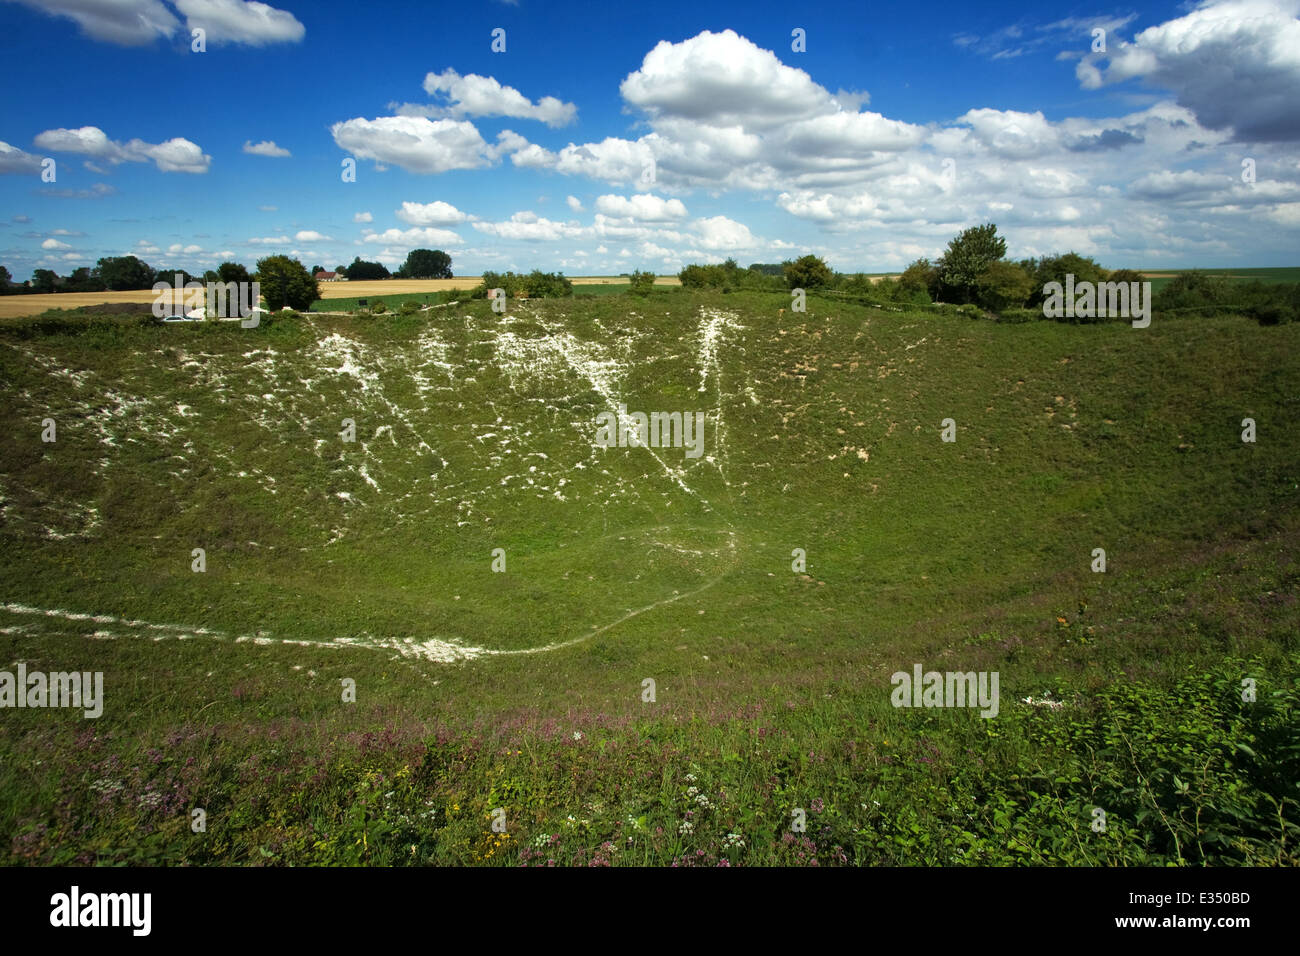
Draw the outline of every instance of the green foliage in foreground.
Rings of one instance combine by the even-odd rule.
[[[628,719],[611,728],[550,721],[533,732],[436,730],[376,712],[357,716],[375,729],[328,740],[300,720],[208,727],[186,722],[143,748],[87,723],[76,748],[45,755],[29,735],[19,756],[0,771],[12,841],[1,858],[7,863],[249,864],[732,865],[1297,865],[1300,834],[1300,660],[1277,681],[1260,680],[1256,703],[1241,700],[1241,674],[1262,674],[1260,662],[1233,661],[1164,689],[1122,682],[1085,703],[1066,695],[1058,709],[1018,707],[991,721],[967,712],[928,711],[919,726],[875,697],[750,710],[719,721]],[[62,786],[50,805],[37,805],[20,781],[29,774]],[[206,833],[190,832],[188,809],[199,804],[208,812]],[[497,807],[506,812],[503,834],[490,828]],[[804,830],[793,829],[796,810],[803,810]]]

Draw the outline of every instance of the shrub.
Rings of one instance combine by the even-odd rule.
[[[543,273],[539,270],[535,270],[526,276],[510,272],[501,274],[490,272],[483,273],[482,282],[468,294],[474,297],[487,297],[491,289],[502,288],[507,298],[516,298],[522,293],[530,298],[557,297],[571,296],[573,292],[572,283],[561,273]]]
[[[1129,269],[1120,269],[1109,272],[1105,277],[1105,281],[1112,282],[1133,283],[1135,282],[1139,283],[1146,281],[1140,272]]]
[[[1068,275],[1073,275],[1075,284],[1086,281],[1095,283],[1105,281],[1106,271],[1093,259],[1071,252],[1059,255],[1047,257],[1038,260],[1026,260],[1020,264],[1022,268],[1027,267],[1033,269],[1033,280],[1031,294],[1027,303],[1027,307],[1040,306],[1046,299],[1042,289],[1048,282],[1058,282],[1064,289]]]
[[[1153,296],[1153,309],[1160,312],[1195,311],[1207,313],[1216,312],[1231,301],[1232,287],[1229,280],[1199,272],[1185,272],[1178,275]]]
[[[1265,303],[1249,308],[1249,314],[1261,325],[1280,325],[1295,321],[1297,317],[1293,311],[1280,304],[1272,303]]]
[[[656,277],[653,272],[636,271],[631,274],[631,284],[630,293],[634,295],[643,296],[649,295],[653,289]]]
[[[481,283],[470,294],[475,297],[486,297],[494,289],[503,289],[507,297],[513,297],[522,287],[521,277],[512,272],[501,274],[493,272],[483,272]]]
[[[879,283],[873,285],[869,277],[863,273],[841,274],[836,273],[828,285],[832,289],[858,295],[868,295],[879,292]]]
[[[920,293],[925,293],[925,301],[933,301],[937,296],[939,289],[939,270],[924,257],[909,264],[897,280],[901,288],[905,289],[914,301],[919,301]]]
[[[812,255],[805,255],[797,260],[785,263],[784,276],[789,288],[811,289],[826,285],[832,280],[833,274],[828,265],[819,257]]]
[[[387,311],[387,307],[385,303],[382,299],[376,299],[371,302],[369,307],[372,314],[382,314]]]
[[[762,270],[740,269],[734,260],[729,259],[725,263],[708,265],[692,264],[685,267],[677,275],[684,288],[708,288],[725,290],[784,291],[788,287],[783,278],[766,274]]]
[[[678,274],[681,285],[686,288],[702,288],[710,285],[708,267],[696,264],[691,264],[683,268]]]
[[[530,298],[557,297],[564,297],[573,295],[573,287],[571,282],[560,273],[543,273],[539,270],[533,270],[524,280],[524,289]]]
[[[1235,291],[1241,308],[1231,307],[1230,311],[1242,311],[1263,325],[1279,325],[1300,321],[1300,284],[1291,283],[1281,284],[1269,284],[1257,281],[1237,284]]]
[[[984,307],[993,311],[1023,307],[1030,297],[1033,290],[1033,278],[1019,265],[1006,261],[997,261],[990,264],[976,281],[976,301]]]
[[[403,301],[398,310],[404,315],[410,315],[421,311],[421,305],[418,300],[407,299]]]

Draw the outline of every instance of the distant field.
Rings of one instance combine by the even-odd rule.
[[[47,310],[56,308],[73,309],[91,305],[141,302],[152,303],[154,295],[151,290],[134,291],[116,291],[85,293],[63,293],[32,295],[17,295],[0,297],[0,318],[7,318],[39,314]]]
[[[405,299],[460,288],[468,290],[478,285],[482,278],[478,276],[467,276],[444,280],[385,280],[319,283],[323,300],[383,297],[388,305],[396,305]],[[106,303],[153,303],[154,292],[145,290],[80,293],[62,293],[0,297],[0,318],[36,315],[53,308],[71,309]],[[623,277],[571,277],[570,281],[577,285],[592,286],[628,286]],[[657,285],[676,286],[681,282],[674,276],[661,276],[656,281]]]
[[[1210,276],[1245,282],[1256,281],[1280,283],[1287,282],[1300,282],[1300,267],[1269,267],[1261,268],[1208,269],[1202,270],[1142,270],[1142,274],[1152,282],[1152,293],[1157,293],[1172,280],[1181,271],[1198,271]]]

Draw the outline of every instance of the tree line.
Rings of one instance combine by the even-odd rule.
[[[743,270],[733,258],[721,264],[688,265],[677,274],[684,287],[730,290],[779,291],[796,288],[845,294],[897,305],[940,304],[996,314],[1005,321],[1028,321],[1041,317],[1048,283],[1065,284],[1067,274],[1077,283],[1130,283],[1143,281],[1142,273],[1129,269],[1107,270],[1091,258],[1072,251],[1036,258],[1006,259],[1006,240],[998,234],[995,223],[967,228],[949,242],[944,254],[934,262],[924,257],[913,262],[897,277],[871,277],[862,273],[851,274],[835,273],[822,258],[810,254],[778,265],[755,263]],[[1152,306],[1158,313],[1191,312],[1199,314],[1246,314],[1267,325],[1300,320],[1300,283],[1237,282],[1197,272],[1183,272],[1154,294]]]
[[[197,276],[182,268],[154,267],[133,255],[100,258],[94,267],[80,267],[65,277],[49,269],[34,269],[31,281],[15,283],[9,270],[0,264],[0,294],[26,294],[68,292],[130,291],[150,289],[158,282],[174,284],[179,274],[182,282],[250,281],[248,269],[240,263],[226,262]],[[453,278],[450,255],[441,250],[417,249],[410,252],[402,266],[392,274],[382,263],[365,261],[356,256],[351,266],[338,266],[336,271],[349,280]],[[307,275],[311,279],[323,270],[317,264]],[[288,257],[267,257],[274,260]]]

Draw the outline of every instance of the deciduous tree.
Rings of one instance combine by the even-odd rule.
[[[282,255],[275,255],[258,260],[256,264],[256,279],[259,283],[261,292],[270,311],[277,311],[286,306],[299,311],[305,311],[320,297],[318,282],[298,260]]]

